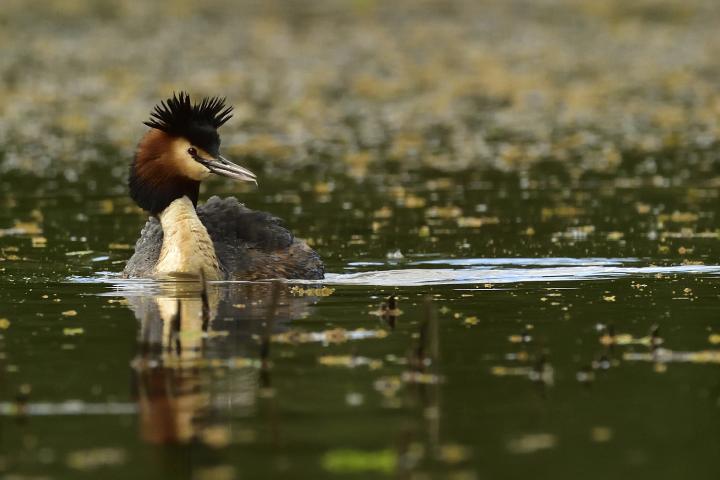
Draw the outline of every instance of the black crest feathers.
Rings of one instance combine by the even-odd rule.
[[[171,135],[185,137],[194,144],[214,155],[218,154],[220,141],[216,130],[231,118],[232,106],[226,106],[225,98],[215,97],[206,97],[199,103],[192,103],[189,94],[181,91],[166,100],[155,106],[148,121],[142,122],[147,126],[161,130]]]

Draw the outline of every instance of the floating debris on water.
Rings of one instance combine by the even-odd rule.
[[[436,454],[436,459],[444,463],[451,464],[457,464],[468,460],[471,456],[471,449],[465,446],[457,444],[447,444],[443,445],[440,445]]]
[[[507,444],[507,448],[510,453],[517,454],[530,454],[540,451],[554,448],[558,443],[557,438],[554,434],[548,433],[536,433],[532,434],[526,434],[510,440]]]
[[[17,402],[0,402],[0,415],[5,416],[44,416],[67,415],[133,415],[137,413],[137,403],[131,403],[112,402],[104,403],[90,403],[78,400],[68,400],[68,401],[56,403],[44,402],[33,403]]]
[[[84,471],[97,469],[101,467],[123,465],[127,459],[127,454],[125,450],[120,448],[94,448],[92,449],[75,451],[67,455],[66,464],[71,468]]]
[[[228,427],[221,425],[212,425],[201,430],[200,437],[203,443],[209,447],[217,449],[227,447],[231,442],[231,432]]]
[[[327,355],[318,357],[318,361],[321,365],[328,366],[354,368],[361,366],[367,366],[369,369],[374,370],[381,368],[383,364],[382,360],[372,359],[367,357],[347,355]]]
[[[298,286],[293,286],[290,290],[291,293],[296,296],[321,297],[327,297],[331,295],[335,292],[334,288],[327,287],[313,288],[305,288]]]
[[[317,342],[325,344],[336,343],[342,343],[353,340],[372,339],[379,339],[387,337],[388,333],[386,330],[370,330],[364,329],[348,330],[339,328],[318,332],[305,332],[293,330],[287,332],[271,335],[272,342],[293,344]]]
[[[131,362],[131,367],[136,370],[143,370],[155,368],[206,368],[213,369],[218,368],[235,369],[254,368],[258,369],[262,367],[262,361],[259,359],[240,357],[221,358],[183,357],[167,356],[160,359],[138,357]]]
[[[590,368],[586,367],[576,373],[576,380],[581,383],[585,384],[589,384],[595,381],[596,377],[595,372]]]
[[[613,432],[611,428],[603,426],[596,426],[591,429],[590,433],[590,437],[593,442],[600,443],[605,443],[610,441],[613,436]]]
[[[500,220],[496,217],[461,217],[457,219],[457,226],[461,228],[479,228],[486,225],[495,225],[500,223]]]
[[[532,342],[533,338],[528,332],[524,332],[521,334],[517,335],[510,335],[507,340],[511,343],[528,343]]]
[[[659,330],[657,326],[653,326],[649,335],[642,337],[635,337],[630,334],[616,334],[610,329],[606,329],[605,333],[599,338],[599,342],[603,345],[607,346],[614,345],[641,345],[649,347],[655,347],[660,345],[663,343],[663,339],[659,335]]]
[[[715,364],[720,363],[720,350],[707,350],[691,352],[675,351],[663,348],[659,348],[651,352],[627,352],[623,354],[622,359],[628,361],[642,361],[660,363],[686,363],[709,364]]]
[[[383,396],[388,397],[393,397],[399,391],[403,384],[401,378],[398,376],[385,376],[378,379],[374,381],[373,386],[376,391],[380,392]]]
[[[48,241],[46,237],[40,236],[33,236],[31,239],[31,243],[33,248],[45,248],[47,245]]]
[[[490,372],[492,375],[501,377],[508,376],[516,376],[525,377],[534,382],[538,382],[548,386],[554,385],[554,368],[547,362],[543,360],[539,360],[534,366],[515,366],[511,367],[503,366],[495,366],[491,367]]]
[[[364,395],[358,392],[350,392],[346,394],[345,399],[346,404],[353,407],[362,406],[360,405],[364,404],[365,399]]]
[[[404,259],[405,257],[399,249],[394,251],[388,252],[385,257],[389,260],[394,260],[396,261]]]
[[[398,308],[398,300],[396,296],[392,295],[382,302],[377,310],[369,312],[370,315],[378,316],[383,318],[390,317],[397,317],[403,314],[403,311]]]
[[[42,234],[43,232],[42,228],[35,222],[22,222],[15,220],[13,227],[2,229],[0,229],[0,237],[9,236],[28,235],[37,236]]]
[[[92,250],[83,250],[81,251],[70,251],[65,253],[65,255],[70,257],[79,256],[86,256],[91,254],[95,252]]]
[[[417,371],[406,371],[402,373],[401,378],[402,382],[410,384],[427,384],[429,385],[443,383],[443,377],[439,375],[435,374]]]

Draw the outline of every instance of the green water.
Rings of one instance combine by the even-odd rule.
[[[716,478],[720,397],[720,308],[719,93],[720,10],[716,0],[554,0],[236,1],[2,0],[0,11],[0,480],[85,478],[226,480],[255,478],[640,479]],[[127,166],[153,104],[177,90],[227,97],[235,115],[221,130],[223,154],[258,173],[260,189],[215,180],[201,194],[236,195],[251,207],[274,212],[323,256],[329,275],[323,284],[158,284],[122,281],[118,277],[145,220],[125,192]]]
[[[450,175],[421,172],[378,175],[361,184],[344,177],[265,181],[259,191],[238,191],[226,181],[209,185],[209,193],[237,193],[248,205],[282,215],[299,237],[311,238],[332,273],[324,285],[250,284],[209,284],[204,294],[199,284],[161,285],[122,281],[117,277],[145,218],[126,200],[120,180],[95,176],[95,182],[41,181],[21,175],[0,180],[2,262],[0,356],[0,478],[443,478],[604,478],[611,476],[626,478],[715,478],[720,387],[717,374],[720,352],[710,341],[718,331],[716,189],[651,186],[627,188],[600,180],[566,188],[485,172]],[[397,297],[397,312],[381,308],[389,296]]]

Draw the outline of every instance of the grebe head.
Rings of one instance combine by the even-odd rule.
[[[217,129],[231,118],[232,107],[225,105],[225,99],[217,97],[205,98],[199,103],[192,103],[187,93],[181,92],[155,106],[148,121],[143,123],[151,128],[141,139],[130,170],[129,183],[130,195],[139,206],[155,215],[161,212],[176,199],[186,196],[196,205],[198,198],[200,182],[211,174],[217,174],[238,180],[256,182],[256,176],[248,170],[225,159],[220,153],[220,139]]]

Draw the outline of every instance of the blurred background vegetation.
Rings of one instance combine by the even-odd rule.
[[[394,0],[244,1],[229,0],[128,2],[120,0],[3,0],[0,22],[0,172],[20,171],[46,176],[63,175],[70,181],[81,178],[88,165],[100,165],[121,179],[152,105],[175,90],[185,89],[196,95],[222,95],[235,106],[235,116],[222,130],[225,152],[268,174],[281,175],[309,169],[319,175],[340,173],[363,179],[369,173],[424,168],[452,171],[484,169],[516,173],[550,172],[568,184],[596,175],[623,175],[649,182],[720,178],[714,150],[720,131],[720,64],[720,8],[715,0],[608,0],[601,2],[573,0]]]

